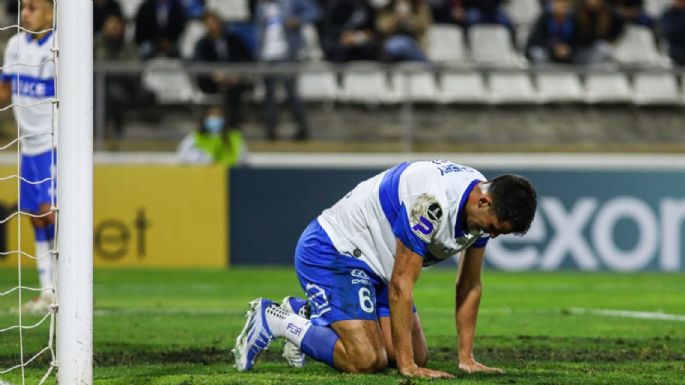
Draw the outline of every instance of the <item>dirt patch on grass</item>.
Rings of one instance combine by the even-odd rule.
[[[535,336],[487,336],[478,338],[475,354],[480,358],[492,362],[517,362],[544,361],[567,362],[614,362],[641,361],[682,362],[685,358],[684,350],[676,348],[685,346],[685,339],[676,339],[665,337],[646,340],[622,339],[558,338]],[[145,345],[120,344],[97,347],[94,358],[95,366],[109,366],[151,364],[198,364],[205,365],[221,363],[232,364],[234,359],[230,349],[222,346],[194,347],[179,347],[151,348]],[[455,347],[430,347],[431,361],[453,361],[456,356]],[[284,362],[279,343],[274,343],[270,349],[261,354],[259,360],[269,362]],[[16,364],[17,356],[0,355],[0,367],[8,367]],[[49,354],[36,359],[35,365],[49,365]]]

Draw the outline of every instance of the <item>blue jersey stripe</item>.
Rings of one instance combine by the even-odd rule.
[[[400,210],[399,187],[400,178],[402,173],[410,164],[409,162],[404,162],[388,170],[384,176],[379,189],[379,197],[382,209],[387,219],[391,226],[395,223],[398,214]]]
[[[459,205],[455,227],[455,238],[459,238],[464,236],[464,231],[462,228],[462,224],[464,217],[465,206],[468,198],[474,187],[481,181],[476,179],[470,182],[470,183],[464,192],[461,198]]]
[[[35,98],[46,98],[55,96],[55,87],[54,78],[44,78],[44,79],[26,75],[13,75],[3,74],[3,80],[10,81],[12,82],[12,93]]]
[[[406,208],[401,202],[399,198],[399,188],[400,178],[405,169],[411,164],[408,162],[404,162],[388,170],[384,176],[379,189],[379,197],[382,209],[392,229],[395,236],[407,247],[420,256],[424,257],[428,254],[427,245],[417,236],[413,232],[410,225]]]

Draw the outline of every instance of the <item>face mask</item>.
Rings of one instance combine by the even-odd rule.
[[[217,116],[207,116],[204,121],[204,127],[209,134],[215,135],[219,134],[222,130],[224,125],[224,121],[223,117]]]

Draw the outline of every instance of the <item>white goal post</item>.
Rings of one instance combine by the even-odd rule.
[[[57,194],[58,204],[58,240],[57,305],[57,329],[56,333],[57,377],[58,383],[64,385],[92,385],[93,339],[93,245],[92,241],[93,217],[93,31],[92,20],[93,0],[55,0],[56,6],[58,47],[59,53],[57,61],[58,128]]]

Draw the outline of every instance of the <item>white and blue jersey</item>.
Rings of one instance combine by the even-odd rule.
[[[3,82],[11,82],[12,90],[13,112],[20,129],[22,154],[35,155],[49,151],[53,146],[52,130],[57,128],[57,115],[53,116],[53,106],[51,102],[55,97],[55,66],[51,50],[53,45],[54,34],[50,31],[40,39],[36,39],[29,33],[22,31],[13,36],[9,41],[5,50],[2,77]],[[16,107],[19,105],[27,107]]]
[[[423,266],[428,266],[453,256],[470,247],[484,247],[488,239],[482,231],[469,231],[464,228],[464,210],[469,195],[478,183],[487,179],[475,169],[450,162],[436,160],[400,164],[361,183],[332,207],[324,211],[306,229],[298,242],[295,254],[295,264],[298,278],[312,306],[312,323],[322,325],[349,319],[372,320],[389,315],[387,284],[390,280],[395,261],[397,239],[414,252],[424,258]]]
[[[417,254],[424,258],[424,266],[428,266],[451,257],[471,246],[482,247],[487,241],[482,231],[467,232],[463,229],[464,207],[469,194],[477,183],[487,179],[475,169],[446,161],[436,160],[400,164],[361,183],[346,196],[319,216],[318,220],[340,253],[356,257],[365,263],[385,282],[389,282],[394,265],[397,239]]]

